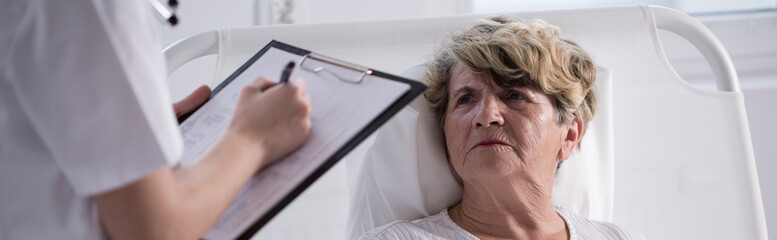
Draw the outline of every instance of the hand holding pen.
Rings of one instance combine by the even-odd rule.
[[[300,147],[306,140],[310,130],[311,122],[310,116],[312,103],[310,97],[304,91],[306,83],[304,79],[298,77],[290,80],[290,75],[296,63],[290,62],[280,71],[281,78],[277,83],[266,78],[261,77],[251,84],[247,85],[241,92],[228,132],[255,143],[256,149],[260,150],[265,157],[261,167],[278,160]]]

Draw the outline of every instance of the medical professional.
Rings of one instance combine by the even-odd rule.
[[[262,78],[243,89],[229,128],[196,165],[173,171],[171,167],[182,154],[183,146],[166,84],[166,69],[157,32],[163,26],[146,0],[3,0],[0,6],[0,239],[196,239],[205,234],[216,222],[252,174],[296,149],[306,140],[310,127],[310,99],[304,92],[304,80],[296,79],[290,84],[280,85]],[[191,111],[207,99],[209,89],[201,88],[176,106],[177,114]]]

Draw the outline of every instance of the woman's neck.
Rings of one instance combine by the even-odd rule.
[[[548,186],[530,181],[510,181],[512,182],[464,184],[462,201],[449,210],[449,215],[454,222],[474,235],[482,239],[569,239],[565,222],[554,208],[551,201],[552,183]]]

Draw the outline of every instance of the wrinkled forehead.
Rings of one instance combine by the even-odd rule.
[[[496,90],[508,90],[518,88],[526,88],[546,94],[547,92],[542,91],[539,85],[540,83],[526,75],[518,78],[513,78],[496,74],[492,70],[488,69],[482,72],[475,72],[471,70],[465,65],[458,63],[451,69],[450,73],[451,79],[449,79],[448,85],[449,93],[453,92],[455,88],[468,85],[476,85],[482,87],[487,87]]]
[[[489,72],[483,72],[479,73],[473,72],[469,70],[461,64],[456,64],[452,70],[451,77],[449,84],[449,93],[452,93],[457,90],[465,86],[468,86],[472,88],[482,88],[490,85],[494,85],[494,82],[492,78],[492,74]]]

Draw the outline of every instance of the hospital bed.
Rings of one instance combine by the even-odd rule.
[[[580,150],[560,169],[554,189],[554,202],[594,219],[614,222],[640,232],[649,239],[766,239],[767,231],[743,98],[731,60],[716,37],[699,22],[679,11],[653,6],[627,6],[606,8],[511,13],[525,20],[542,19],[560,27],[563,35],[577,42],[592,55],[599,69],[596,91],[600,98],[600,111],[591,123]],[[411,220],[434,214],[458,201],[460,189],[444,158],[439,132],[423,100],[419,97],[345,158],[347,172],[349,213],[346,237],[352,238],[370,229],[395,220]],[[170,74],[185,63],[202,56],[213,55],[217,58],[212,86],[223,80],[270,40],[275,39],[334,57],[417,79],[436,48],[449,32],[459,30],[483,15],[459,16],[345,23],[310,24],[221,29],[199,34],[180,41],[165,49]],[[674,32],[691,42],[705,57],[717,79],[717,91],[699,89],[685,82],[673,69],[667,60],[658,37],[658,29]]]

